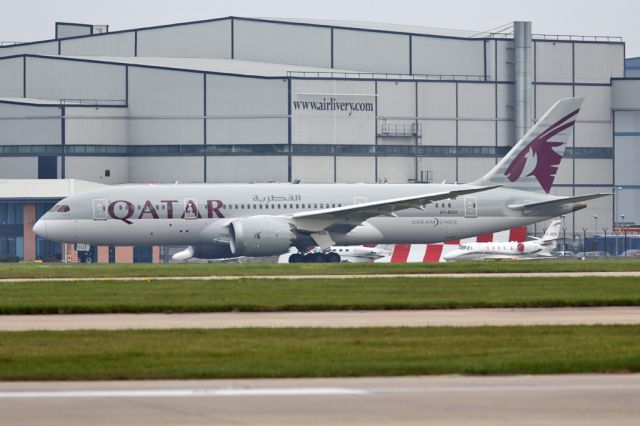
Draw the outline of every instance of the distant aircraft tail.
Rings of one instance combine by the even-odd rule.
[[[481,186],[500,185],[508,187],[533,191],[542,191],[549,193],[568,142],[572,134],[577,115],[583,102],[584,97],[563,99],[555,103],[544,115],[522,138],[492,170],[472,184]]]
[[[546,249],[550,251],[556,249],[557,241],[559,237],[559,233],[561,224],[561,220],[555,220],[551,222],[551,223],[540,241],[541,245],[545,246]]]

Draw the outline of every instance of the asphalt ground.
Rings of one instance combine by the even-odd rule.
[[[410,327],[441,326],[471,327],[478,326],[553,325],[640,324],[640,307],[582,307],[578,308],[548,308],[423,310],[326,311],[316,312],[248,312],[145,314],[71,314],[49,315],[0,315],[0,331],[18,331],[41,330],[55,331],[66,330],[113,330],[136,329],[208,329],[258,327],[272,328],[307,327],[327,327],[334,328],[357,327],[389,327],[406,326]]]
[[[637,425],[640,417],[640,374],[616,375],[490,376],[456,376],[302,379],[96,382],[0,382],[0,425],[63,425],[67,426],[156,425],[308,425],[464,425],[544,425],[582,426],[609,424],[618,426]]]

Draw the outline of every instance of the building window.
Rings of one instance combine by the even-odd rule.
[[[152,247],[148,246],[135,246],[133,252],[133,259],[134,263],[153,263],[153,252]]]

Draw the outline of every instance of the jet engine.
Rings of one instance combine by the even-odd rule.
[[[536,244],[531,244],[530,242],[526,244],[522,242],[521,242],[517,244],[517,248],[518,252],[526,254],[533,253],[540,251],[540,247]]]
[[[230,249],[234,256],[268,256],[281,254],[287,252],[296,236],[290,225],[286,220],[275,217],[263,216],[252,217],[234,220],[229,224],[229,233]]]
[[[172,256],[172,260],[177,261],[185,261],[192,258],[205,259],[221,259],[234,257],[228,245],[197,245],[195,246],[190,246],[186,249],[177,253]]]

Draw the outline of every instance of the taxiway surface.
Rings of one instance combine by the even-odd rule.
[[[284,312],[234,312],[212,313],[136,314],[81,314],[59,315],[0,315],[0,331],[60,330],[98,329],[102,330],[145,329],[221,328],[262,327],[274,328],[285,327],[350,327],[433,326],[465,326],[552,325],[636,324],[640,324],[640,307],[598,307],[594,308],[521,308],[429,310],[404,310]]]
[[[33,425],[97,426],[118,424],[137,425],[305,425],[309,426],[324,425],[513,425],[561,424],[565,426],[580,425],[636,425],[640,416],[640,374],[627,375],[573,375],[476,377],[462,376],[254,380],[154,381],[114,382],[60,382],[0,383],[0,425],[28,424]]]

